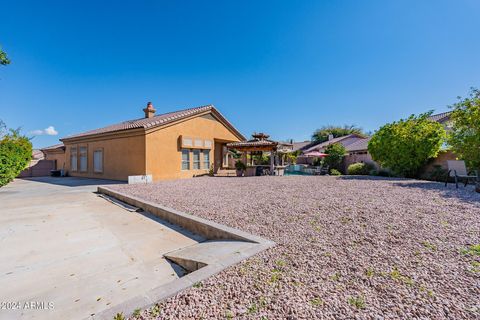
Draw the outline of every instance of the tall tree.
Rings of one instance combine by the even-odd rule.
[[[330,133],[334,138],[351,134],[358,134],[364,136],[365,135],[362,129],[353,125],[336,126],[328,125],[322,127],[314,132],[312,136],[312,140],[316,142],[323,142],[328,140]]]
[[[450,107],[454,110],[451,115],[452,125],[452,129],[449,135],[448,141],[451,147],[453,152],[466,162],[467,166],[471,169],[480,170],[480,90],[472,88],[469,97],[463,99],[459,97],[459,102],[458,102]]]
[[[392,170],[396,175],[408,177],[417,177],[421,168],[425,165],[430,158],[436,157],[441,148],[446,136],[445,130],[441,124],[437,122],[429,120],[430,113],[421,114],[418,116],[412,115],[407,119],[402,120],[384,125],[373,135],[368,145],[368,150],[374,161],[378,162],[381,166]]]
[[[7,56],[6,52],[2,50],[1,46],[0,48],[0,65],[5,65],[10,64],[10,61],[8,57]]]

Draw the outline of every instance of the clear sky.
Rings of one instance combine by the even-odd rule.
[[[253,131],[264,131],[276,139],[308,140],[315,129],[326,124],[355,124],[367,130],[375,130],[384,123],[432,109],[442,113],[460,95],[466,95],[471,86],[480,87],[480,0],[325,1],[20,1],[0,1],[0,43],[12,61],[11,65],[0,68],[0,118],[10,127],[20,127],[32,137],[35,148],[57,143],[59,137],[139,117],[147,101],[152,101],[159,113],[213,103],[242,133],[249,136]]]

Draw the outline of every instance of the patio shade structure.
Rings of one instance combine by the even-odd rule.
[[[270,172],[274,172],[275,162],[275,156],[279,153],[284,153],[289,152],[293,149],[293,145],[289,144],[281,143],[268,139],[269,135],[262,133],[254,133],[251,140],[245,141],[236,142],[228,143],[226,145],[228,149],[233,149],[241,152],[245,154],[250,153],[251,156],[256,153],[270,152]],[[253,159],[251,164],[253,165]]]

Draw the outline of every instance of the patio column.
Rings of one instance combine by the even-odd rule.
[[[275,155],[273,150],[271,151],[270,160],[270,172],[272,176],[274,173],[274,169]]]

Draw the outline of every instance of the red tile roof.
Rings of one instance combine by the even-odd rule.
[[[450,116],[452,112],[450,111],[446,112],[445,112],[437,114],[432,115],[427,118],[430,120],[435,121],[441,123],[445,122],[446,121],[450,120]]]
[[[58,144],[50,146],[43,148],[39,149],[42,151],[57,150],[62,150],[62,149],[64,150],[65,148],[63,143],[59,143],[61,144]]]
[[[208,111],[211,111],[233,130],[240,139],[245,139],[241,133],[227,120],[220,113],[213,105],[207,105],[198,107],[181,110],[158,115],[150,118],[143,118],[126,121],[101,128],[92,130],[85,132],[68,136],[61,139],[62,141],[74,138],[78,138],[101,134],[142,128],[146,130],[147,129],[158,127],[198,114]]]

